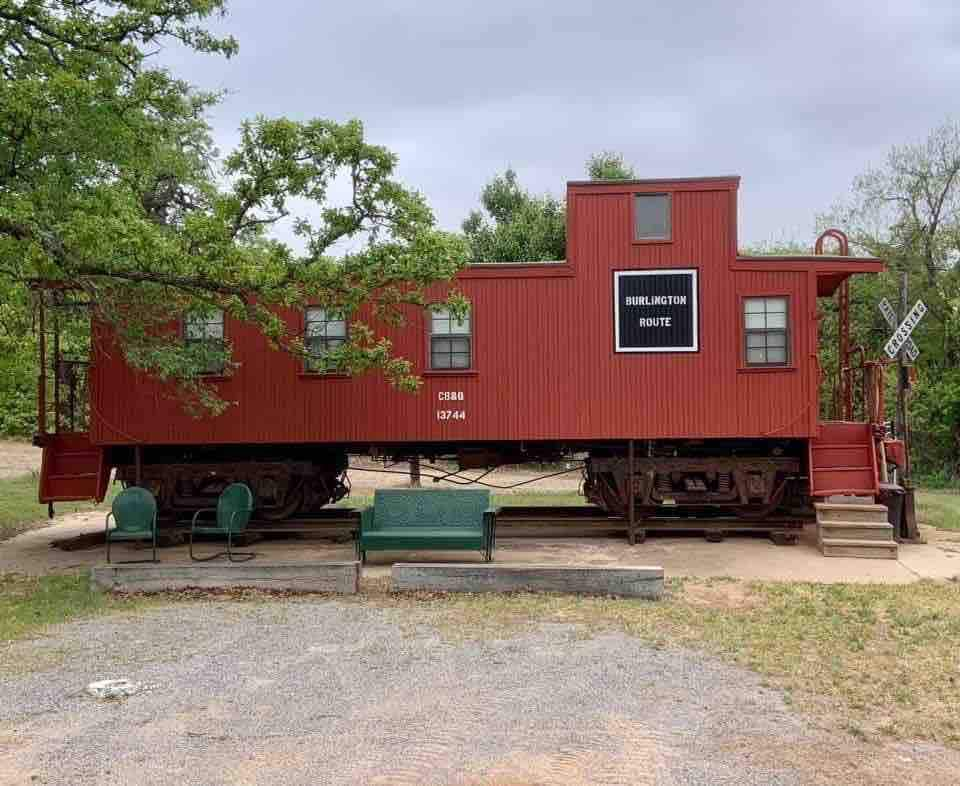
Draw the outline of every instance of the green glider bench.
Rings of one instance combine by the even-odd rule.
[[[491,561],[495,544],[496,510],[490,507],[489,491],[480,489],[448,490],[420,490],[392,489],[375,491],[374,505],[362,511],[360,528],[356,535],[357,558],[364,563],[369,551],[453,551],[457,550],[480,551],[487,562]]]

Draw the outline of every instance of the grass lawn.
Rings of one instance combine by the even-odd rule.
[[[25,475],[0,479],[0,542],[36,526],[47,522],[47,506],[37,502],[39,476],[35,472]],[[115,492],[113,484],[108,489],[107,499],[99,506],[88,503],[75,502],[56,503],[56,513],[58,517],[73,512],[97,509],[107,510]]]
[[[41,632],[49,625],[65,622],[74,618],[112,611],[135,609],[146,602],[143,598],[115,596],[98,591],[91,584],[87,573],[28,577],[17,574],[0,574],[0,674],[17,664],[7,662],[3,655],[3,645],[15,640],[31,636]]]
[[[405,624],[436,626],[444,637],[454,640],[507,637],[511,631],[545,623],[576,623],[581,636],[621,630],[656,647],[682,647],[704,651],[759,673],[768,685],[785,690],[791,703],[863,738],[887,737],[929,739],[960,747],[960,689],[956,658],[960,648],[960,585],[928,582],[905,585],[823,585],[791,582],[750,583],[726,579],[694,580],[669,581],[669,597],[660,602],[553,595],[397,595],[384,588],[358,601],[403,609]]]
[[[920,523],[937,527],[941,529],[960,530],[960,492],[944,490],[918,490],[916,497],[917,501],[917,513]]]

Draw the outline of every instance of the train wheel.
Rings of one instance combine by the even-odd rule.
[[[783,501],[787,484],[784,482],[777,487],[768,503],[744,507],[738,507],[734,509],[735,515],[742,520],[757,521],[762,521],[775,512],[780,506]]]
[[[304,499],[304,484],[302,483],[292,492],[287,494],[282,505],[278,507],[262,508],[257,508],[256,513],[262,518],[269,521],[278,521],[288,519],[301,510]]]

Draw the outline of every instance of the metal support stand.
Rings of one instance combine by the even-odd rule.
[[[915,499],[915,489],[912,482],[911,441],[910,428],[907,409],[907,400],[909,385],[909,370],[904,361],[905,353],[902,347],[897,356],[897,416],[896,420],[897,436],[904,444],[904,469],[901,485],[904,489],[900,539],[912,542],[920,542],[920,536],[916,516]],[[898,318],[902,321],[906,316],[908,309],[908,271],[902,271],[900,281],[900,297]]]
[[[849,282],[844,279],[838,290],[838,336],[839,340],[838,355],[838,399],[839,419],[846,421],[853,421],[853,398],[852,381],[850,377],[850,339],[849,316]]]

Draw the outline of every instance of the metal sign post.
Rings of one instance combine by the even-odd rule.
[[[926,313],[928,307],[919,299],[907,313],[908,293],[908,274],[903,270],[900,283],[899,325],[896,313],[889,301],[883,298],[877,306],[894,333],[884,347],[885,353],[892,359],[897,359],[897,399],[896,435],[904,444],[905,459],[902,478],[897,478],[904,490],[902,513],[896,538],[914,541],[919,538],[914,505],[914,491],[910,482],[910,439],[906,403],[908,384],[908,376],[905,361],[915,362],[920,351],[910,336]]]
[[[906,411],[907,370],[904,363],[904,359],[915,360],[919,353],[910,336],[927,312],[927,306],[919,299],[910,311],[903,316],[901,321],[884,347],[885,353],[892,359],[896,358],[898,366],[897,436],[904,441],[907,456],[904,481],[909,482],[909,441]],[[900,297],[900,313],[906,312],[907,296],[907,274],[903,273],[901,278]],[[879,306],[887,321],[892,324],[893,310],[888,301],[882,300]]]

